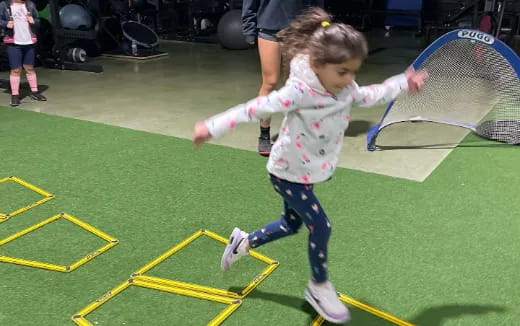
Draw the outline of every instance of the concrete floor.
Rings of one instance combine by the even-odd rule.
[[[160,48],[170,54],[166,57],[144,61],[124,60],[100,57],[95,60],[104,66],[104,72],[100,74],[72,71],[65,71],[37,68],[39,83],[46,89],[44,93],[48,98],[49,102],[36,102],[23,98],[21,109],[80,119],[184,138],[191,139],[193,127],[196,122],[256,96],[261,81],[259,63],[256,50],[230,51],[222,49],[219,45],[166,42]],[[379,121],[385,106],[366,109],[353,109],[351,126],[347,132],[339,166],[413,180],[422,181],[438,166],[456,144],[467,132],[459,128],[427,124],[404,124],[390,128],[381,135],[381,144],[401,146],[439,144],[450,144],[439,148],[417,149],[396,149],[367,152],[365,139],[368,128]],[[381,81],[390,76],[402,72],[419,54],[417,43],[410,32],[404,32],[386,39],[377,33],[369,35],[370,49],[387,48],[370,56],[359,73],[357,80],[360,85]],[[234,132],[212,142],[213,143],[252,151],[256,151],[258,132],[258,124],[240,125]],[[272,126],[272,135],[277,132],[282,116],[274,116]],[[5,90],[0,99],[6,106],[9,102],[9,94]]]

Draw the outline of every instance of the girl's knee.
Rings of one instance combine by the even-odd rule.
[[[281,226],[285,228],[287,230],[283,230],[290,234],[294,234],[298,232],[302,225],[302,223],[301,219],[294,215],[290,213],[288,213],[282,218],[281,222]]]
[[[14,68],[10,70],[10,74],[13,75],[20,75],[22,70],[22,68],[20,67],[18,68]]]
[[[34,74],[35,72],[34,67],[30,66],[24,66],[24,70],[25,70],[27,74]]]

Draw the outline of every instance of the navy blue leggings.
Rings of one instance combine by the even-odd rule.
[[[327,252],[328,242],[331,232],[331,225],[326,215],[313,191],[313,185],[308,185],[290,182],[271,175],[270,178],[275,190],[283,197],[284,203],[284,210],[280,219],[270,223],[260,230],[250,233],[248,240],[251,248],[255,248],[271,241],[296,233],[304,222],[309,231],[308,253],[311,267],[312,279],[317,282],[323,282],[327,280]]]

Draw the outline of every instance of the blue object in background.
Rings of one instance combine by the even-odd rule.
[[[387,10],[400,10],[421,11],[423,6],[423,0],[387,0]],[[415,16],[395,15],[391,15],[386,17],[385,24],[387,26],[417,26],[419,23],[419,17]]]

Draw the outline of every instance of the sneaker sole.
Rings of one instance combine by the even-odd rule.
[[[270,155],[270,152],[259,152],[258,151],[259,155],[263,156],[267,156],[266,157]]]
[[[314,298],[308,289],[305,289],[305,298],[306,300],[318,313],[320,315],[326,320],[329,322],[337,324],[342,324],[350,320],[350,316],[348,314],[343,317],[333,316],[332,316],[326,312]]]
[[[222,257],[221,260],[221,268],[224,270],[229,270],[230,266],[228,262],[233,252],[233,250],[237,244],[240,234],[240,229],[238,228],[234,228],[231,234]]]

